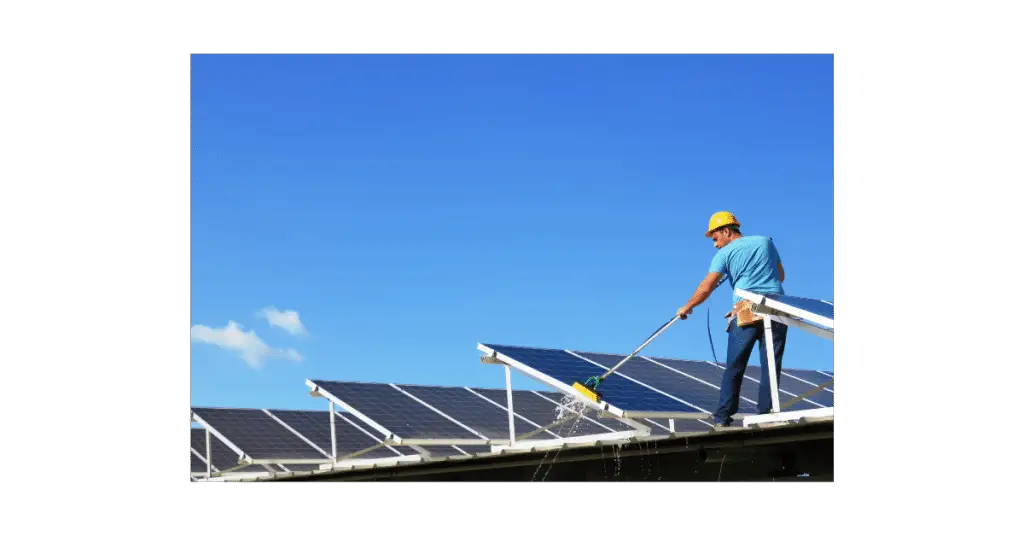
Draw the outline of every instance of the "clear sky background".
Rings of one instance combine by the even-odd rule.
[[[629,353],[685,303],[706,273],[715,249],[703,234],[713,211],[734,211],[745,233],[772,236],[783,258],[788,294],[833,300],[833,57],[827,56],[192,56],[191,308],[191,403],[195,405],[326,409],[324,401],[307,396],[306,378],[503,387],[503,369],[479,363],[478,342]],[[647,347],[646,355],[712,360],[705,319],[707,303]],[[832,369],[832,343],[791,329],[783,367]],[[725,358],[724,316],[731,302],[728,284],[712,295],[712,330],[719,361]],[[538,387],[516,374],[516,387]]]

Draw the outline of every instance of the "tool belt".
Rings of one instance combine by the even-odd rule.
[[[741,300],[735,304],[732,311],[725,316],[729,319],[736,317],[736,326],[744,327],[752,325],[759,322],[763,322],[764,316],[755,313],[751,310],[752,302],[745,300]],[[731,321],[726,331],[728,332],[731,327]]]

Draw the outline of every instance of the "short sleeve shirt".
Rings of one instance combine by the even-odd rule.
[[[744,236],[733,241],[718,251],[712,260],[709,271],[722,274],[729,279],[733,289],[741,289],[759,293],[767,293],[784,294],[779,270],[780,256],[772,241],[768,237],[758,236]],[[733,292],[734,303],[740,301],[739,297]]]

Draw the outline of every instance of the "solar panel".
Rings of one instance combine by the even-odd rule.
[[[190,452],[191,462],[191,467],[190,472],[195,473],[205,473],[207,470],[207,464],[198,458],[195,454]]]
[[[468,441],[478,442],[483,439],[399,391],[388,384],[373,383],[340,382],[312,380],[312,384],[344,406],[354,414],[361,414],[380,427],[404,440],[429,439],[449,440],[455,443]]]
[[[792,373],[783,366],[782,375],[778,383],[778,403],[783,404],[802,395],[816,386],[787,375]],[[831,394],[823,389],[805,399],[785,408],[785,411],[796,411],[829,407],[833,406],[833,400],[831,400]],[[744,374],[743,381],[740,392],[754,400],[758,400],[758,391],[761,387],[761,367],[757,365],[748,365]]]
[[[555,422],[558,418],[558,404],[533,392],[513,390],[513,409],[514,413],[532,421],[536,426],[526,423],[525,427],[520,420],[516,420],[516,435],[519,436]],[[559,437],[570,437],[586,435],[603,434],[619,431],[632,430],[627,426],[611,420],[622,428],[613,429],[601,426],[585,418],[578,418],[554,427],[549,430]],[[507,411],[507,392],[503,389],[493,389],[473,388],[474,391],[498,404]],[[548,434],[542,433],[528,439],[548,439],[552,437]],[[562,396],[552,394],[555,400],[559,400]]]
[[[259,460],[305,460],[326,459],[322,454],[261,410],[252,409],[192,408],[193,413],[235,445],[251,458]]]
[[[724,370],[719,366],[709,362],[661,358],[648,358],[653,361],[699,378],[720,388]],[[744,377],[740,390],[739,413],[754,414],[758,411],[756,406],[759,394],[759,384]],[[819,407],[805,402],[798,402],[791,407],[792,410],[807,409],[813,409]],[[749,364],[744,374],[759,380],[760,370],[756,371],[756,376],[751,371]],[[780,403],[784,403],[787,395],[780,393]],[[756,354],[752,354],[751,361],[758,359]],[[716,395],[720,396],[720,389],[715,389]],[[713,407],[719,406],[717,398]]]
[[[483,345],[514,361],[516,368],[534,376],[528,369],[547,376],[543,381],[566,392],[570,392],[573,382],[582,382],[592,376],[599,376],[608,370],[579,358],[563,350],[556,350],[487,344]],[[615,373],[602,382],[599,389],[605,402],[617,409],[627,412],[660,413],[674,413],[684,415],[702,414],[700,410],[646,387],[642,386]]]

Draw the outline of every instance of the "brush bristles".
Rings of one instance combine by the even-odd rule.
[[[577,381],[573,386],[576,390],[589,399],[597,403],[599,399],[599,394],[591,390]]]

